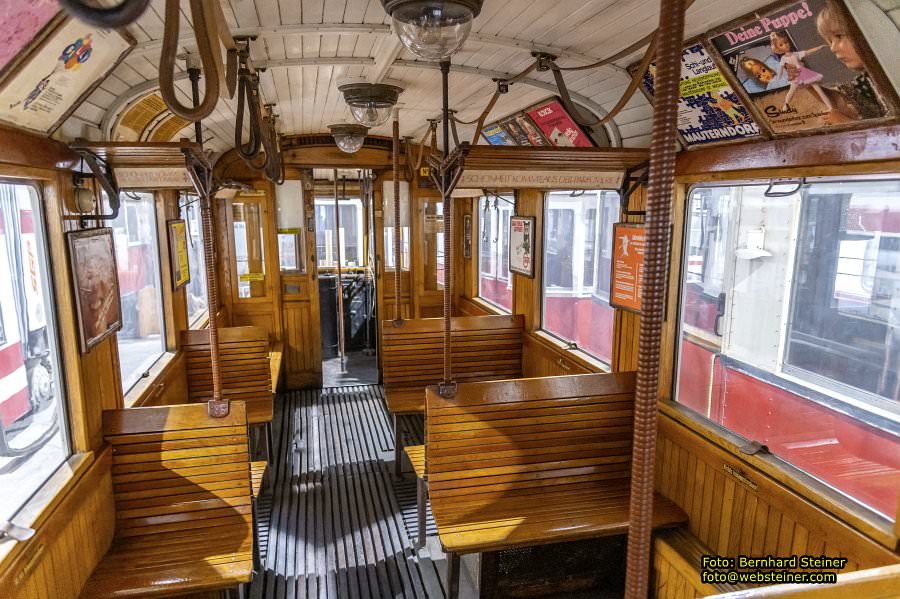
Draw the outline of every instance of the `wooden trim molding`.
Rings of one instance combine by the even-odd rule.
[[[0,163],[23,165],[37,168],[50,169],[72,169],[77,163],[78,157],[68,146],[60,142],[17,129],[12,127],[0,126]]]
[[[897,168],[900,163],[900,124],[877,128],[771,141],[763,141],[691,151],[683,151],[678,155],[676,174],[680,177],[701,177],[712,178],[716,175],[727,173],[734,176],[762,175],[766,177],[785,176],[785,169],[807,169],[794,175],[816,176],[824,173],[806,171],[835,165],[847,169],[864,164],[868,172],[883,172]]]

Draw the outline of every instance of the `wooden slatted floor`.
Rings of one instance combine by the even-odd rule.
[[[405,523],[396,489],[409,483],[395,482],[391,473],[392,443],[391,423],[379,386],[362,386],[287,393],[277,398],[274,424],[276,462],[270,471],[274,484],[261,501],[261,520],[269,526],[259,534],[263,542],[263,566],[251,587],[250,598],[301,599],[376,599],[385,598],[436,599],[445,596],[433,561],[416,553]],[[421,428],[411,421],[400,423],[410,439],[421,438]]]

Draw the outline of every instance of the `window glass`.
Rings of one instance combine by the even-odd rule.
[[[182,197],[182,215],[186,223],[188,242],[190,281],[185,289],[188,313],[188,320],[191,326],[195,326],[207,316],[208,307],[207,284],[202,224],[199,197],[191,195]]]
[[[582,192],[550,192],[545,197],[543,275],[543,329],[567,343],[571,343],[600,360],[610,363],[613,349],[614,309],[609,306],[609,282],[612,258],[612,229],[619,216],[619,194],[614,191],[586,191]]]
[[[342,268],[356,268],[365,266],[364,256],[363,212],[362,203],[359,198],[350,198],[339,201],[340,211],[340,254]],[[319,268],[337,268],[338,248],[335,230],[336,224],[334,198],[315,198],[316,226],[316,238]]]
[[[481,197],[478,204],[479,242],[479,261],[478,296],[483,299],[507,312],[512,312],[512,280],[509,269],[509,235],[510,219],[514,212],[514,199],[510,197],[495,197]]]
[[[279,267],[282,272],[289,273],[306,273],[305,246],[305,237],[306,225],[304,199],[302,181],[289,181],[275,187],[276,193],[279,260]]]
[[[264,247],[263,239],[264,233],[260,204],[256,202],[232,201],[232,216],[235,251],[235,262],[238,281],[238,299],[244,299],[262,297],[266,296]]]
[[[422,223],[424,234],[424,287],[426,291],[434,291],[443,290],[445,278],[444,257],[444,239],[443,202],[438,199],[429,199],[423,202],[423,209],[424,219]]]
[[[900,488],[900,181],[812,182],[790,195],[773,197],[764,185],[698,188],[690,194],[686,223],[677,396],[679,402],[742,436],[766,444],[772,453],[889,517],[895,517]]]
[[[166,350],[164,329],[157,221],[153,194],[123,192],[120,199],[120,211],[117,218],[108,224],[113,228],[121,298],[123,325],[117,336],[120,369],[123,389],[126,393],[137,383]]]
[[[45,234],[37,191],[29,185],[0,183],[0,490],[0,521],[10,520],[47,479],[70,455],[55,321],[54,308]]]
[[[394,270],[395,266],[394,229],[394,203],[393,182],[385,180],[383,197],[384,249],[384,256],[385,270]],[[409,202],[409,183],[402,180],[400,198],[401,248],[401,270],[410,270],[410,225]]]

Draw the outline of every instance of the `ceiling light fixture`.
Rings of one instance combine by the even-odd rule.
[[[474,19],[480,14],[484,0],[381,0],[385,10],[392,19],[393,26],[401,41],[408,50],[422,59],[432,61],[440,61],[448,59],[460,49],[469,35]]]
[[[354,119],[362,125],[370,128],[382,125],[389,119],[403,89],[394,85],[379,83],[347,83],[338,87],[349,107]]]
[[[337,146],[346,153],[352,154],[357,152],[362,146],[369,129],[364,126],[356,124],[338,124],[336,125],[330,125],[329,128]]]

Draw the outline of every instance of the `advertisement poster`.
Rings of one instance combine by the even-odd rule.
[[[891,112],[872,75],[872,66],[865,57],[870,56],[867,45],[842,8],[826,0],[806,0],[775,10],[711,37],[710,41],[760,113],[773,133],[792,133],[866,121],[891,116]]]
[[[530,278],[534,278],[534,255],[535,245],[534,230],[536,221],[535,217],[511,216],[510,221],[509,252],[509,270]]]
[[[57,0],[0,0],[0,37],[4,42],[0,47],[0,71],[6,68],[15,57],[27,47],[60,10]]]
[[[551,99],[527,111],[528,115],[543,133],[552,145],[560,147],[595,147],[590,139],[569,115],[559,101]]]
[[[683,50],[678,118],[678,129],[685,143],[689,146],[701,145],[706,143],[750,139],[759,137],[759,127],[702,45],[698,42]],[[642,81],[644,90],[651,102],[655,94],[655,64],[651,64]]]
[[[489,145],[500,146],[514,146],[518,145],[516,142],[503,127],[498,124],[487,125],[482,131],[481,134]]]
[[[177,290],[189,283],[191,278],[189,264],[189,257],[186,225],[184,220],[172,220],[167,223],[168,227],[173,283],[173,288]]]
[[[39,49],[7,83],[0,93],[0,118],[20,126],[46,133],[52,132],[56,125],[63,120],[82,95],[86,93],[114,67],[130,47],[129,42],[117,32],[98,29],[75,20],[69,20],[40,45]]]
[[[640,313],[641,309],[641,299],[644,271],[644,258],[646,243],[646,235],[643,225],[635,224],[614,224],[613,247],[613,264],[611,276],[610,306]]]
[[[535,124],[523,113],[518,113],[500,121],[499,124],[516,143],[515,145],[541,147],[551,145]]]

